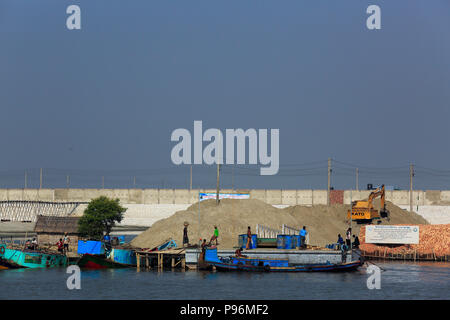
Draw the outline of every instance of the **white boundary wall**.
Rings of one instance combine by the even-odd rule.
[[[119,198],[122,205],[128,208],[121,225],[150,226],[156,221],[169,217],[177,211],[186,209],[192,204],[198,202],[198,192],[215,192],[215,189],[195,189],[191,190],[185,189],[0,189],[0,201],[11,200],[53,201],[62,202],[68,201],[87,202],[94,198],[102,195],[112,198]],[[278,207],[285,207],[291,205],[315,205],[327,203],[327,190],[294,190],[253,189],[251,190],[239,190],[234,192],[250,193],[250,198],[260,200]],[[413,190],[413,210],[421,215],[431,223],[450,223],[450,190],[433,190],[427,191]],[[409,190],[396,190],[394,191],[386,191],[386,199],[403,208],[409,210]],[[350,204],[350,196],[353,201],[367,198],[370,192],[366,190],[354,191],[344,190],[344,204]],[[222,193],[232,193],[234,190],[222,189]],[[77,210],[77,214],[82,214],[82,210]]]

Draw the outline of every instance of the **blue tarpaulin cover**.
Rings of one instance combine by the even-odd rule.
[[[78,254],[87,254],[85,253],[92,254],[104,254],[105,252],[104,247],[100,241],[87,241],[79,240],[78,243]]]

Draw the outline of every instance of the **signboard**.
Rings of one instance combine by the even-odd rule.
[[[403,226],[383,225],[385,226],[377,225],[370,225],[366,226],[365,241],[367,243],[394,244],[419,244],[419,226]]]
[[[245,194],[244,193],[240,194],[232,193],[219,193],[219,199],[248,199],[250,198],[250,194],[249,193]],[[217,194],[215,193],[200,193],[199,195],[200,201],[206,200],[209,199],[216,199]]]

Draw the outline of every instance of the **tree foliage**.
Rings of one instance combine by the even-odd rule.
[[[119,205],[119,199],[110,199],[104,196],[99,197],[91,200],[88,205],[78,223],[78,231],[82,237],[89,238],[93,240],[101,240],[105,232],[109,236],[109,234],[116,222],[120,222],[123,218],[123,213],[127,210]]]

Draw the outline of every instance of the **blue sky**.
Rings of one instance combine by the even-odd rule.
[[[193,120],[202,120],[204,128],[280,128],[280,166],[321,161],[309,167],[325,167],[325,173],[303,177],[240,177],[241,187],[317,188],[326,186],[326,161],[330,157],[343,162],[371,168],[403,168],[404,172],[364,178],[361,168],[361,184],[372,182],[406,186],[409,182],[407,166],[411,163],[423,167],[450,170],[450,151],[448,147],[450,108],[450,3],[446,1],[229,1],[126,1],[0,0],[0,109],[2,116],[0,131],[0,146],[3,152],[0,167],[6,185],[23,184],[23,171],[28,168],[53,168],[73,172],[77,170],[129,170],[171,168],[170,151],[174,144],[169,137],[175,128],[193,129]],[[424,188],[448,188],[450,178],[435,171],[427,176],[417,177],[419,185]],[[80,5],[82,12],[82,30],[70,31],[66,29],[66,7],[71,4]],[[373,31],[366,29],[366,7],[371,4],[380,5],[382,14],[382,29]],[[186,177],[174,172],[189,172],[185,166],[151,182],[156,185],[166,178],[166,186],[186,186]],[[336,189],[354,185],[350,168],[334,181]],[[198,186],[215,186],[214,167],[209,172],[196,180]],[[65,175],[61,173],[61,184],[65,183]]]

